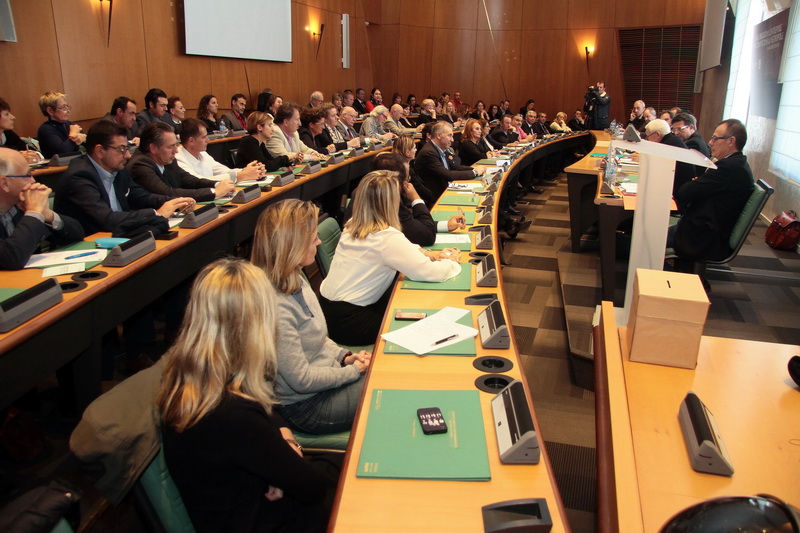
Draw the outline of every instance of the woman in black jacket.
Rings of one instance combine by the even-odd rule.
[[[291,161],[287,155],[283,155],[273,158],[266,148],[265,144],[271,137],[273,133],[273,117],[268,113],[256,111],[250,114],[247,119],[247,130],[249,134],[241,139],[235,159],[237,166],[243,168],[252,161],[258,161],[265,165],[267,172],[275,171],[280,168],[302,161],[303,152],[298,152],[299,161]]]

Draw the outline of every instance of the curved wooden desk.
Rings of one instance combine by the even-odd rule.
[[[385,353],[385,341],[378,339],[349,445],[329,530],[346,532],[355,531],[483,531],[481,507],[499,501],[523,498],[545,498],[553,521],[553,531],[569,531],[562,503],[531,398],[527,397],[542,448],[541,462],[536,465],[505,465],[500,462],[490,402],[494,394],[480,392],[481,406],[491,473],[491,482],[463,482],[379,479],[355,477],[369,412],[369,399],[375,389],[413,389],[472,390],[476,379],[485,373],[473,368],[473,357],[399,355]],[[439,309],[448,306],[470,309],[473,314],[473,327],[477,327],[477,315],[486,306],[465,306],[464,299],[468,294],[497,292],[508,326],[512,329],[506,304],[508,300],[501,280],[497,288],[476,287],[473,274],[470,291],[418,291],[401,289],[402,278],[396,283],[381,331],[387,332],[394,308],[420,308]],[[537,159],[562,150],[574,149],[576,144],[584,142],[585,135],[573,135],[542,144],[517,159],[506,172],[497,190],[516,174],[530,168]],[[513,361],[514,368],[502,375],[521,380],[529,391],[512,331],[510,348],[487,350],[481,346],[480,337],[476,337],[477,356],[498,355]],[[500,269],[497,209],[492,222],[493,247],[491,251]],[[454,211],[457,207],[437,205],[434,210]],[[494,205],[502,205],[502,198],[496,194]],[[462,263],[468,260],[467,254],[462,251]],[[457,194],[447,191],[446,196]]]

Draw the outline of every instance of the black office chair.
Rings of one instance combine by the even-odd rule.
[[[238,153],[238,149],[230,149],[229,154],[230,162],[230,166],[231,168],[235,168],[237,166],[236,163]]]

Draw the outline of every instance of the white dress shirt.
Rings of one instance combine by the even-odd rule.
[[[182,169],[197,177],[218,181],[224,179],[229,179],[236,183],[238,172],[243,169],[232,169],[218,162],[206,152],[201,152],[198,159],[181,145],[175,158]]]
[[[320,293],[330,301],[344,301],[355,305],[366,306],[376,302],[384,293],[394,279],[396,272],[401,272],[409,279],[417,281],[442,282],[461,273],[461,264],[451,260],[432,261],[419,251],[419,247],[411,242],[398,229],[388,228],[360,240],[353,239],[347,229],[341,236],[328,275],[321,284]]]

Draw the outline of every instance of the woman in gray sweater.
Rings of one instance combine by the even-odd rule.
[[[260,216],[255,232],[251,261],[266,272],[276,290],[278,297],[278,337],[277,348],[278,370],[275,387],[280,413],[292,428],[306,433],[323,434],[351,429],[363,385],[363,376],[370,362],[371,354],[364,351],[354,354],[339,346],[329,338],[325,319],[316,296],[302,272],[302,267],[312,264],[315,260],[316,246],[320,243],[317,233],[318,212],[314,203],[289,198],[269,206]]]

